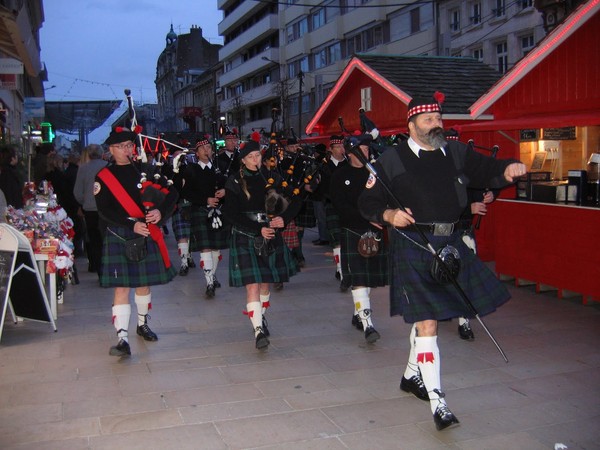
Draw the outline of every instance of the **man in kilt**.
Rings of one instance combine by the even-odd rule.
[[[381,337],[373,325],[370,301],[370,292],[371,288],[388,285],[387,256],[381,234],[381,226],[375,226],[361,216],[358,206],[358,199],[363,190],[369,174],[358,157],[350,153],[348,157],[349,163],[335,171],[331,177],[330,186],[330,194],[331,202],[339,216],[342,226],[340,230],[341,258],[341,266],[343,279],[351,285],[354,308],[352,323],[357,329],[364,330],[365,339],[369,343],[374,343]],[[369,159],[369,145],[373,138],[369,133],[355,138],[364,157]],[[365,248],[359,249],[361,237],[369,232],[373,234],[372,241],[364,244]]]
[[[225,145],[215,158],[219,170],[226,178],[233,174],[238,173],[240,164],[239,159],[239,139],[236,133],[237,131],[235,128],[232,130],[227,129],[225,135]]]
[[[401,389],[429,402],[436,428],[440,430],[460,422],[447,407],[441,387],[440,354],[437,342],[437,321],[463,316],[473,318],[475,313],[469,308],[450,281],[444,282],[432,268],[433,256],[427,249],[415,227],[421,230],[435,249],[454,255],[447,258],[447,263],[460,261],[460,269],[456,275],[456,264],[452,265],[456,279],[480,315],[488,314],[511,298],[506,288],[463,242],[462,232],[457,225],[461,214],[468,204],[467,185],[478,188],[499,188],[513,182],[513,178],[525,174],[526,167],[518,162],[494,159],[476,152],[459,142],[446,142],[444,135],[440,103],[444,94],[436,93],[436,98],[412,99],[408,107],[408,127],[410,139],[384,152],[374,164],[382,181],[371,175],[359,200],[359,207],[365,219],[390,225],[390,303],[392,315],[402,315],[407,323],[414,323],[410,335],[411,348],[407,366],[400,385]],[[392,191],[393,196],[385,189],[383,182]],[[407,209],[400,208],[398,202]]]
[[[182,188],[182,197],[191,203],[190,210],[190,252],[200,251],[200,266],[203,270],[206,282],[205,298],[214,298],[216,288],[221,286],[216,276],[217,266],[222,257],[220,250],[228,247],[228,240],[229,228],[222,222],[220,209],[225,195],[225,178],[212,161],[212,145],[205,135],[196,144],[196,151],[197,163],[187,165],[183,173]]]
[[[173,211],[177,198],[177,190],[164,187],[155,190],[154,183],[144,178],[143,174],[152,173],[152,166],[137,169],[131,159],[137,134],[129,130],[118,128],[111,132],[105,142],[115,162],[101,170],[96,176],[94,192],[99,215],[106,226],[104,237],[100,286],[115,288],[112,310],[113,323],[117,331],[118,341],[117,345],[110,348],[109,355],[124,356],[131,354],[128,338],[128,329],[131,313],[129,294],[131,288],[135,288],[134,298],[137,309],[137,334],[147,341],[157,341],[157,335],[147,326],[148,312],[151,307],[151,294],[149,286],[168,283],[177,274],[169,259],[168,252],[160,226]],[[148,252],[144,258],[142,252],[135,255],[128,252],[128,245],[136,238],[145,237],[143,245]],[[157,195],[151,196],[152,188]],[[147,183],[152,185],[151,190]]]
[[[297,271],[296,264],[282,238],[280,230],[296,215],[301,202],[292,200],[286,208],[287,201],[280,195],[281,179],[279,174],[264,167],[261,162],[262,158],[259,143],[250,139],[240,150],[241,167],[239,173],[231,176],[226,183],[227,201],[223,207],[223,214],[232,227],[229,257],[229,284],[233,287],[246,286],[246,312],[252,324],[256,349],[266,349],[270,343],[265,313],[270,305],[270,284],[287,282]]]

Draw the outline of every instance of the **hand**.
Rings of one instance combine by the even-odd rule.
[[[225,189],[220,189],[215,192],[215,197],[218,199],[223,198],[225,195]]]
[[[505,179],[510,183],[512,183],[515,177],[518,177],[526,174],[527,169],[525,165],[521,163],[512,163],[506,167],[504,174]]]
[[[395,227],[399,227],[401,228],[409,226],[411,224],[415,223],[415,220],[412,216],[411,210],[407,208],[405,213],[402,209],[389,209],[384,211],[383,217],[386,222]]]
[[[151,223],[155,224],[159,222],[160,221],[162,217],[160,212],[157,208],[152,210],[148,211],[145,217],[146,221],[146,223]]]
[[[272,228],[267,227],[263,227],[262,229],[261,227],[261,234],[263,238],[267,239],[271,239],[275,237],[275,230]]]
[[[150,235],[150,232],[146,223],[142,222],[137,222],[134,224],[134,228],[133,230],[135,233],[146,237]]]
[[[371,222],[369,223],[380,230],[384,229],[382,228],[384,227],[380,224],[376,222]]]
[[[488,204],[494,201],[494,195],[492,191],[486,191],[484,194],[483,199],[483,203]]]
[[[481,202],[474,202],[472,203],[471,204],[471,212],[472,214],[485,215],[487,211],[487,207],[485,203]]]
[[[210,207],[217,207],[219,203],[219,202],[218,198],[214,197],[209,197],[207,200],[207,205]]]
[[[279,216],[275,217],[270,220],[269,226],[273,228],[283,228],[285,225],[284,220]]]

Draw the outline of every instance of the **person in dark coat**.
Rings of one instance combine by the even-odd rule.
[[[17,171],[18,158],[15,147],[10,145],[5,145],[0,147],[0,190],[2,190],[6,199],[7,204],[17,209],[23,208],[23,195],[22,197],[23,184]]]
[[[439,94],[436,98],[412,99],[408,108],[408,121],[409,139],[385,151],[373,165],[391,191],[393,196],[384,188],[382,181],[370,175],[359,201],[359,207],[363,216],[370,221],[389,224],[390,228],[391,315],[402,315],[407,323],[414,324],[410,336],[411,348],[407,367],[401,381],[401,389],[412,393],[424,400],[429,400],[436,429],[441,430],[460,422],[446,404],[441,385],[440,366],[440,353],[437,342],[437,321],[461,316],[472,318],[476,315],[466,304],[453,285],[432,271],[433,256],[415,229],[420,228],[435,251],[443,251],[456,279],[481,316],[491,313],[510,298],[508,290],[462,241],[462,232],[457,225],[461,214],[468,205],[467,185],[476,188],[499,188],[513,182],[513,178],[527,173],[525,165],[515,161],[493,159],[476,152],[459,142],[445,141]],[[461,263],[457,274],[457,259]],[[399,201],[407,210],[400,208]]]
[[[151,176],[145,177],[153,173],[151,166],[136,167],[131,160],[136,138],[135,132],[118,128],[111,133],[105,142],[115,162],[100,170],[96,176],[94,191],[98,213],[106,225],[103,247],[102,264],[99,284],[103,287],[111,287],[115,288],[112,312],[114,325],[117,332],[118,344],[110,348],[109,354],[115,356],[126,356],[131,354],[128,338],[128,331],[131,309],[129,298],[130,289],[135,288],[134,300],[137,307],[137,334],[147,341],[156,341],[158,337],[147,324],[148,312],[151,307],[151,297],[150,286],[168,283],[175,277],[176,271],[171,264],[161,228],[162,224],[173,211],[178,197],[176,189],[156,188]],[[145,237],[140,247],[145,247],[147,254],[127,251],[134,238]]]

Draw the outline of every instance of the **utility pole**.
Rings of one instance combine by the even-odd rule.
[[[301,69],[298,74],[299,86],[298,112],[298,134],[300,138],[302,135],[302,105],[303,83],[304,73]]]

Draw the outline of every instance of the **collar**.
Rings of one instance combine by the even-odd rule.
[[[340,160],[336,159],[333,155],[330,158],[331,162],[337,167],[340,163],[344,161],[344,159]]]
[[[419,157],[419,152],[421,148],[410,136],[407,142],[412,152],[418,157]],[[445,156],[446,156],[446,152],[445,148],[441,147],[440,149]]]
[[[204,169],[208,167],[210,170],[212,167],[212,166],[210,162],[206,163],[201,162],[203,161],[198,161],[198,163],[202,169]]]

